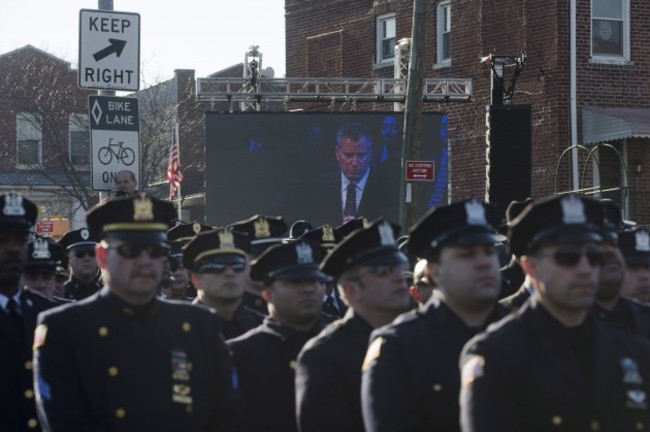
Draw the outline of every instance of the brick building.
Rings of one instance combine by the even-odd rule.
[[[70,220],[70,228],[75,229],[85,224],[85,208],[97,202],[97,194],[90,190],[89,140],[88,136],[87,99],[90,92],[77,88],[77,71],[70,68],[70,64],[32,46],[28,45],[0,56],[0,170],[0,192],[5,193],[12,190],[18,190],[39,205],[40,218],[64,218]]]
[[[588,192],[620,202],[626,217],[643,224],[650,224],[650,190],[647,186],[650,166],[650,153],[644,150],[650,139],[650,82],[647,78],[650,66],[650,3],[642,0],[575,0],[575,137],[572,141],[571,78],[571,2],[564,0],[532,1],[504,0],[481,2],[470,0],[442,0],[428,3],[425,69],[425,78],[472,78],[474,94],[470,103],[426,104],[424,109],[449,113],[449,163],[452,201],[472,196],[483,197],[486,189],[486,108],[491,102],[491,68],[480,60],[490,54],[515,57],[527,53],[527,61],[516,82],[512,104],[529,104],[532,112],[532,195],[537,197],[573,190],[572,157],[575,152],[579,188],[593,188]],[[394,60],[392,48],[399,39],[410,37],[413,18],[413,0],[335,0],[325,1],[285,0],[286,21],[287,77],[392,77]],[[506,63],[503,76],[507,88],[514,71],[515,65]],[[361,109],[391,110],[389,105],[374,104]],[[567,149],[578,144],[575,151]]]

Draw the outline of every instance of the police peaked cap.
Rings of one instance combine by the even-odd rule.
[[[369,227],[370,223],[367,218],[361,217],[357,217],[359,218],[351,219],[336,227],[337,230],[345,237],[354,231],[364,228]]]
[[[326,249],[330,250],[336,246],[343,238],[343,236],[339,230],[330,225],[326,224],[303,234],[300,238],[306,240],[319,244]]]
[[[529,204],[509,225],[509,240],[511,252],[518,257],[533,252],[540,247],[549,244],[599,242],[603,239],[600,235],[603,218],[603,211],[601,202],[589,198],[571,194],[567,195],[549,197]]]
[[[251,254],[256,256],[263,252],[266,248],[275,244],[281,243],[284,236],[288,229],[287,224],[281,216],[268,216],[254,215],[248,219],[231,224],[228,228],[248,234],[251,244]]]
[[[94,248],[97,242],[95,236],[91,233],[89,229],[85,228],[81,228],[76,230],[70,231],[61,238],[58,243],[63,247],[66,252],[75,249],[87,249]]]
[[[337,278],[347,270],[357,265],[387,265],[408,264],[407,258],[397,247],[395,240],[399,235],[400,231],[399,225],[389,223],[386,219],[381,218],[371,223],[368,227],[354,231],[342,240],[335,248],[330,251],[321,264],[321,270],[332,277]]]
[[[26,273],[46,272],[51,273],[55,273],[57,266],[66,261],[66,256],[62,246],[50,237],[36,236],[35,239],[28,244],[28,252],[25,270]]]
[[[195,272],[201,272],[202,268],[211,263],[224,263],[245,262],[247,254],[250,250],[250,241],[247,234],[229,229],[212,229],[214,230],[204,231],[199,233],[183,247],[183,264],[185,268]]]
[[[604,239],[615,240],[618,238],[618,231],[623,230],[623,223],[621,211],[618,205],[614,202],[610,200],[602,200],[600,201],[602,212],[601,235]]]
[[[632,267],[646,267],[650,266],[650,232],[642,228],[638,228],[633,230],[618,232],[618,241],[619,247],[623,255],[626,265]]]
[[[141,192],[132,197],[124,197],[107,200],[99,204],[88,211],[86,217],[88,227],[96,236],[99,241],[109,235],[129,242],[166,242],[170,222],[176,217],[176,210],[170,202],[160,200],[145,193]]]
[[[214,227],[196,222],[191,223],[184,223],[178,224],[167,231],[167,235],[168,241],[173,242],[179,242],[186,243],[199,233],[215,229]]]
[[[432,208],[411,228],[408,243],[409,254],[421,258],[430,259],[442,246],[467,246],[498,243],[506,238],[496,233],[496,228],[501,220],[499,208],[495,205],[474,199],[470,199],[443,206]]]
[[[251,280],[265,284],[269,284],[277,279],[302,280],[320,280],[325,281],[329,279],[324,273],[319,270],[319,266],[326,253],[325,249],[318,244],[305,240],[301,239],[294,242],[272,246],[265,251],[251,263],[251,267],[250,276]]]
[[[29,232],[36,223],[38,210],[35,204],[20,194],[15,192],[10,192],[4,195],[0,195],[0,230],[7,231],[14,231]]]

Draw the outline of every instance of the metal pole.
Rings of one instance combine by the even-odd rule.
[[[412,35],[412,40],[407,85],[407,91],[404,120],[403,139],[400,185],[400,224],[405,232],[415,223],[417,205],[416,198],[416,182],[405,182],[406,168],[405,160],[418,160],[420,145],[421,118],[423,103],[424,69],[424,49],[426,37],[426,13],[428,0],[414,0]]]
[[[98,10],[114,10],[113,0],[98,0]],[[98,90],[98,95],[111,96],[115,96],[115,91],[111,90]],[[100,203],[103,199],[103,192],[100,190],[99,195]],[[110,191],[108,195],[110,196]]]

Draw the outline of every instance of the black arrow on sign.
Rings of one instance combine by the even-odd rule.
[[[112,54],[116,53],[117,58],[118,56],[119,58],[123,51],[127,41],[126,40],[112,39],[108,39],[110,45],[107,47],[93,54],[94,60],[99,61]]]

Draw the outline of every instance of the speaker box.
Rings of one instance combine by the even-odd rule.
[[[487,107],[486,120],[486,200],[499,205],[504,211],[512,200],[523,200],[531,196],[532,148],[532,117],[530,105],[491,105]]]

